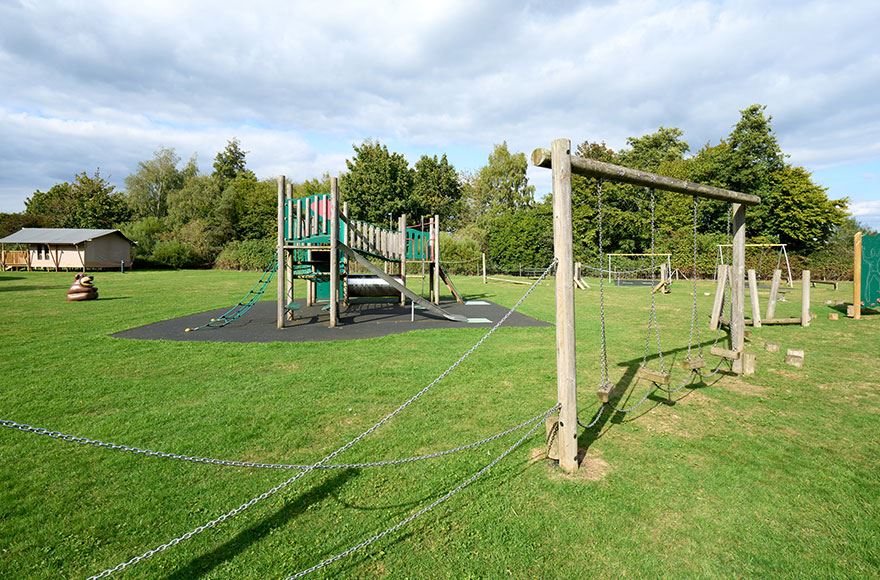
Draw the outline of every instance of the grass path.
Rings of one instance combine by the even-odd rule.
[[[716,576],[879,577],[880,563],[880,319],[827,321],[826,299],[846,300],[852,287],[813,289],[813,326],[755,328],[748,346],[758,355],[758,374],[748,378],[724,377],[710,385],[680,392],[673,406],[654,396],[636,414],[611,414],[579,440],[586,450],[586,468],[576,476],[563,476],[534,455],[542,437],[534,437],[473,486],[412,525],[325,571],[326,576],[460,577]],[[70,304],[63,300],[72,274],[0,272],[0,417],[128,445],[180,453],[259,461],[309,463],[349,440],[433,379],[483,335],[479,329],[421,331],[356,342],[237,344],[118,340],[107,335],[122,329],[235,303],[257,277],[253,272],[137,272],[97,274],[102,301]],[[0,429],[0,575],[7,577],[82,577],[102,570],[191,529],[288,478],[288,473],[185,464],[72,445]],[[516,439],[514,435],[469,452],[404,467],[309,474],[289,489],[224,524],[133,568],[136,577],[279,577],[307,567],[392,524],[436,498],[497,456]],[[463,444],[504,429],[555,404],[554,328],[501,329],[455,372],[397,418],[339,459],[361,461],[412,455]],[[642,359],[648,303],[644,288],[608,288],[608,336],[611,379],[617,381]],[[577,293],[578,368],[582,417],[591,417],[598,374],[597,282],[590,291]],[[665,349],[679,361],[687,349],[690,298],[688,282],[657,299]],[[526,287],[456,279],[462,292],[511,306]],[[524,314],[553,321],[553,287],[547,283],[522,306]],[[782,363],[786,347],[806,349],[806,367],[797,370]],[[797,289],[778,310],[778,316],[800,316]],[[701,323],[707,316],[713,285],[700,282]],[[781,343],[782,353],[765,352],[765,341]],[[636,401],[645,387],[637,384],[629,390]]]

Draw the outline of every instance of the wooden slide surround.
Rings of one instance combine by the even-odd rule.
[[[463,304],[464,302],[460,294],[445,271],[441,266],[439,270],[441,279],[445,284],[452,294],[458,303]]]
[[[350,257],[366,268],[369,272],[381,278],[393,288],[409,297],[412,302],[440,315],[449,320],[459,322],[467,322],[468,320],[466,316],[452,314],[440,307],[421,297],[404,286],[391,276],[385,273],[357,251],[349,247],[342,243],[339,243],[339,247]]]

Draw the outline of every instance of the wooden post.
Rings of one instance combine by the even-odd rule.
[[[278,329],[284,328],[285,308],[284,300],[285,290],[284,286],[285,282],[285,260],[284,237],[284,198],[286,187],[286,177],[282,175],[277,178],[277,260],[277,270],[276,274],[277,282],[277,301],[276,316],[277,320],[276,324]]]
[[[349,213],[348,202],[343,202],[343,215],[345,219],[343,224],[343,242],[346,247],[350,247],[350,232],[349,234],[350,222],[348,221]],[[347,306],[349,302],[349,293],[348,282],[349,266],[350,262],[346,256],[344,263],[343,292],[343,297],[342,301]]]
[[[738,352],[742,352],[744,348],[744,293],[746,232],[745,225],[745,205],[738,203],[732,203],[733,221],[733,237],[731,277],[731,286],[732,290],[731,301],[731,349]],[[733,364],[733,371],[737,374],[742,374],[741,358]]]
[[[440,304],[440,282],[441,278],[440,274],[441,264],[440,241],[440,234],[439,215],[435,214],[433,224],[434,222],[434,242],[435,246],[434,255],[434,277],[433,281],[434,287],[434,296],[436,304]]]
[[[753,269],[748,269],[748,274],[750,295],[752,324],[756,328],[761,327],[761,316],[760,311],[758,289],[756,271]]]
[[[481,252],[482,260],[482,272],[483,284],[487,284],[487,277],[486,260],[486,256],[485,252]]]
[[[403,285],[406,286],[406,277],[407,227],[407,218],[406,214],[402,214],[399,219],[400,237],[400,246],[399,250],[400,254],[400,276]],[[406,297],[405,293],[401,293],[401,306],[405,306],[406,302]]]
[[[862,260],[862,241],[863,233],[860,231],[855,234],[854,239],[854,273],[853,280],[854,284],[853,289],[853,318],[857,320],[861,318],[861,280],[862,274],[861,270]]]
[[[810,280],[811,274],[810,270],[802,270],[802,285],[803,287],[802,294],[801,323],[802,327],[808,327],[811,321],[810,304]]]
[[[293,222],[293,206],[292,201],[293,183],[287,182],[285,192],[285,206],[284,213],[286,222],[285,235],[285,241],[293,238],[294,229]],[[293,251],[285,250],[285,274],[284,278],[285,282],[284,300],[286,305],[293,301]],[[287,320],[293,320],[293,312],[287,310],[285,316]]]
[[[775,313],[778,297],[779,289],[781,282],[781,278],[782,274],[781,269],[774,270],[766,312],[766,318],[771,319],[775,318]]]
[[[716,291],[711,316],[709,329],[714,331],[718,329],[720,319],[722,316],[724,305],[724,300],[730,266],[724,265],[718,265],[718,270],[716,286]]]
[[[337,177],[331,177],[330,181],[329,216],[325,216],[329,222],[330,244],[330,292],[329,296],[330,304],[329,312],[330,316],[329,326],[332,328],[336,327],[338,323],[338,298],[339,276],[339,248],[338,243],[339,239],[338,200],[338,182]]]
[[[562,469],[569,472],[578,470],[577,453],[577,405],[573,268],[573,236],[572,229],[570,140],[558,139],[552,142],[552,154],[554,250],[556,261],[556,335],[557,357],[557,396],[560,407],[558,432],[559,446],[559,461]]]

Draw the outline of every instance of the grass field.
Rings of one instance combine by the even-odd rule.
[[[469,488],[413,524],[317,574],[333,577],[743,577],[879,577],[880,569],[880,318],[828,320],[825,299],[848,300],[852,287],[813,289],[813,326],[756,328],[746,346],[758,355],[758,373],[745,379],[726,375],[677,394],[673,405],[655,395],[634,414],[608,414],[579,440],[586,451],[585,467],[576,476],[563,476],[539,456],[544,429]],[[142,272],[97,274],[102,300],[84,304],[63,301],[73,274],[0,272],[0,417],[106,441],[192,455],[275,462],[312,463],[361,432],[437,376],[484,334],[478,329],[422,331],[357,342],[236,344],[119,340],[108,333],[233,303],[256,281],[256,274],[212,271]],[[0,438],[0,573],[4,577],[82,577],[101,571],[198,526],[288,478],[292,473],[183,463],[84,447],[2,428]],[[400,467],[311,473],[288,489],[227,522],[130,569],[134,577],[280,577],[308,567],[385,528],[437,498],[501,453],[517,438],[513,435],[474,450]],[[391,422],[337,459],[348,462],[409,456],[472,442],[540,413],[556,402],[554,328],[500,329],[457,370]],[[608,288],[608,336],[611,379],[625,379],[642,359],[648,304],[645,288]],[[576,294],[581,417],[588,420],[597,406],[598,360],[597,285]],[[667,360],[686,356],[690,305],[689,282],[680,282],[657,302]],[[464,293],[512,306],[525,287],[461,278],[457,283]],[[520,310],[543,320],[553,321],[553,289],[549,283],[539,287]],[[783,363],[785,348],[805,348],[806,366],[798,370]],[[700,325],[705,330],[712,283],[699,283]],[[799,316],[799,290],[794,289],[777,316]],[[620,402],[639,400],[646,386],[632,384]],[[781,353],[765,352],[765,340],[781,343]],[[716,336],[703,329],[702,340],[708,346]]]

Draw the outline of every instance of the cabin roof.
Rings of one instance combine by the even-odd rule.
[[[132,242],[123,233],[116,229],[90,229],[68,228],[24,228],[19,231],[4,238],[0,239],[0,243],[21,244],[77,244],[116,233],[126,240]]]

